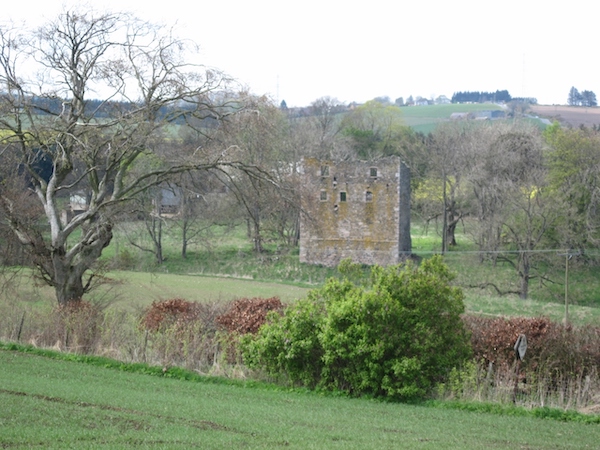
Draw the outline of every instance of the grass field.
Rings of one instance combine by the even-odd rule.
[[[177,254],[177,241],[171,237],[166,241],[165,253],[168,257],[164,265],[156,266],[146,254],[131,252],[130,257],[138,261],[136,270],[117,270],[106,273],[105,284],[89,296],[94,300],[128,311],[135,311],[156,301],[180,297],[192,301],[228,301],[244,297],[279,297],[285,304],[304,297],[310,289],[322,285],[328,277],[337,275],[336,269],[300,264],[296,252],[280,254],[274,249],[259,257],[254,255],[242,229],[220,235],[213,242],[213,248],[209,251],[199,246],[192,247],[186,261]],[[559,322],[564,316],[564,259],[558,252],[549,254],[544,284],[532,280],[529,300],[521,300],[515,294],[499,295],[492,288],[470,287],[487,280],[507,290],[518,287],[518,280],[513,269],[507,264],[480,263],[476,254],[470,252],[476,249],[469,241],[464,229],[457,233],[458,246],[446,255],[445,261],[457,275],[456,283],[463,288],[466,296],[465,304],[467,312],[488,315],[500,315],[547,316]],[[596,265],[588,267],[573,260],[569,274],[569,316],[575,324],[600,323],[600,287]],[[48,307],[54,305],[53,291],[49,288],[33,282],[25,276],[9,290],[5,285],[1,296],[17,311],[33,307]],[[441,239],[434,226],[426,228],[416,222],[412,227],[413,251],[424,258],[440,251]],[[109,262],[117,253],[117,247],[124,251],[123,238],[117,234],[117,241],[112,243],[104,257]]]
[[[305,392],[292,392],[261,385],[246,385],[242,382],[230,383],[210,379],[190,381],[126,372],[93,364],[62,360],[3,349],[0,355],[0,448],[166,448],[170,449],[185,448],[221,449],[230,448],[367,449],[397,448],[418,449],[595,449],[600,441],[600,425],[536,418],[533,413],[514,408],[503,408],[504,414],[464,411],[426,406],[385,403],[370,400],[334,397]]]
[[[488,103],[483,104],[446,104],[422,106],[403,107],[402,110],[405,123],[416,131],[426,134],[432,131],[438,123],[449,120],[452,113],[473,112],[483,111],[502,110],[502,107],[496,104]]]

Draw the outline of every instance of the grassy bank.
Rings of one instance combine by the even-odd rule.
[[[553,417],[548,411],[528,411],[516,408],[499,408],[476,412],[422,406],[384,403],[369,400],[324,396],[315,393],[286,391],[265,385],[246,385],[242,382],[223,383],[216,380],[195,378],[191,381],[169,378],[169,373],[154,376],[128,372],[136,368],[114,365],[123,370],[114,370],[106,359],[82,363],[84,357],[70,361],[0,349],[0,365],[11,370],[0,370],[0,446],[7,448],[199,448],[279,448],[368,449],[393,448],[504,449],[525,448],[548,449],[593,449],[600,440],[599,424],[577,422],[579,416],[556,415],[563,421],[543,419],[534,416]]]

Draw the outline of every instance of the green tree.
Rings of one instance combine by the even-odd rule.
[[[555,203],[562,211],[559,232],[561,245],[567,248],[582,249],[589,246],[596,246],[600,241],[600,134],[596,131],[589,129],[564,129],[557,122],[544,131],[545,142],[551,147],[548,153],[549,179],[549,188],[555,197]]]
[[[574,87],[572,87],[569,91],[567,102],[569,106],[577,106],[581,105],[582,99],[582,97],[579,91]]]
[[[411,168],[411,184],[417,183],[426,163],[426,158],[424,148],[425,137],[404,124],[402,110],[397,106],[383,104],[375,100],[371,100],[353,110],[344,117],[342,124],[342,133],[349,141],[349,145],[353,150],[354,158],[370,160],[388,156],[399,156]]]
[[[357,157],[364,159],[372,159],[384,156],[399,155],[404,135],[409,131],[403,124],[402,112],[400,107],[384,104],[374,99],[356,108],[344,118],[344,133],[352,138]]]
[[[422,397],[446,377],[450,370],[463,362],[470,354],[469,341],[459,315],[464,311],[462,290],[450,285],[453,276],[438,255],[419,266],[409,262],[402,266],[372,267],[369,283],[356,284],[348,279],[330,279],[324,287],[312,291],[307,298],[289,307],[283,317],[271,316],[271,321],[263,326],[256,337],[246,339],[244,346],[245,361],[252,366],[265,368],[272,374],[286,375],[292,382],[344,391],[354,395],[370,395],[401,399]]]
[[[497,123],[484,129],[469,158],[468,179],[473,196],[473,209],[478,219],[478,229],[475,234],[480,250],[494,252],[494,258],[505,261],[514,267],[519,279],[519,286],[515,291],[523,299],[528,298],[530,280],[541,275],[536,269],[540,256],[535,250],[554,244],[553,235],[562,213],[548,186],[548,172],[545,159],[544,144],[539,130],[525,123]]]

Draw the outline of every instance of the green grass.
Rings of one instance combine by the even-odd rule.
[[[287,304],[305,296],[310,288],[322,285],[327,278],[338,273],[334,269],[298,263],[297,251],[279,251],[270,243],[266,253],[257,257],[253,252],[242,227],[226,233],[221,229],[216,230],[210,252],[200,245],[192,246],[188,258],[183,260],[178,253],[176,234],[171,232],[166,241],[167,262],[159,266],[153,263],[150,256],[125,246],[123,236],[117,236],[104,257],[108,263],[118,252],[128,251],[136,270],[114,270],[106,274],[108,283],[91,294],[90,298],[112,304],[117,308],[132,310],[148,305],[153,301],[178,297],[193,301],[231,300],[243,297],[278,297]],[[477,249],[469,240],[462,228],[456,235],[459,245],[448,252],[444,260],[457,275],[456,283],[464,289],[467,312],[485,315],[504,315],[547,316],[559,322],[564,316],[564,257],[554,254],[549,255],[543,285],[538,279],[531,282],[529,300],[522,300],[513,294],[500,296],[492,287],[481,288],[473,287],[486,282],[493,282],[504,290],[518,289],[515,270],[506,263],[480,263],[476,253],[470,253]],[[600,323],[600,292],[597,265],[587,266],[574,260],[570,266],[569,285],[570,318],[575,324]],[[4,289],[1,295],[24,306],[54,305],[52,290],[24,278],[10,290]],[[426,258],[441,250],[441,239],[433,224],[427,228],[422,224],[414,223],[412,228],[413,252]]]
[[[305,287],[296,286],[273,282],[260,282],[247,279],[237,279],[229,277],[212,277],[208,276],[134,272],[120,271],[108,275],[117,283],[111,287],[103,287],[104,292],[100,291],[96,295],[100,298],[109,294],[111,288],[118,292],[116,305],[121,307],[144,306],[155,300],[161,300],[173,298],[182,298],[191,301],[233,300],[237,298],[247,298],[258,297],[267,298],[275,296],[280,298],[285,304],[305,296],[309,289]]]
[[[108,360],[74,357],[72,362],[29,353],[0,350],[0,443],[2,448],[189,448],[218,449],[231,448],[366,449],[397,448],[420,449],[589,449],[596,448],[600,439],[600,425],[580,422],[591,419],[575,414],[566,415],[558,411],[530,411],[510,407],[476,408],[475,412],[458,410],[451,404],[440,407],[386,403],[377,401],[320,395],[316,393],[288,391],[263,385],[190,377],[193,381],[127,372],[132,368],[118,363],[112,366]],[[67,354],[57,358],[68,359]]]
[[[402,108],[404,123],[417,131],[426,134],[432,131],[438,123],[449,120],[452,113],[459,112],[471,112],[497,110],[503,110],[499,105],[488,103],[490,104],[449,104],[422,106],[404,107]]]
[[[178,297],[193,301],[231,300],[243,297],[279,297],[285,304],[304,297],[311,288],[322,285],[328,277],[338,275],[335,269],[299,263],[297,250],[278,249],[274,243],[266,242],[267,250],[262,256],[254,254],[242,226],[236,228],[216,227],[211,231],[210,248],[200,244],[190,246],[188,259],[180,257],[176,228],[169,230],[165,235],[165,252],[167,259],[163,265],[156,265],[151,256],[127,245],[123,230],[117,228],[114,239],[102,258],[108,263],[121,259],[115,257],[127,253],[126,265],[134,270],[112,270],[106,274],[108,283],[89,295],[94,299],[122,309],[133,310],[147,305],[154,301]],[[508,263],[481,263],[465,229],[461,226],[457,231],[458,246],[450,250],[445,257],[447,264],[457,274],[456,283],[464,289],[467,312],[485,315],[504,315],[547,316],[559,322],[564,316],[564,257],[557,252],[546,255],[542,263],[544,279],[538,278],[531,281],[529,300],[521,300],[514,294],[500,295],[490,286],[482,288],[476,286],[492,282],[505,291],[517,290],[518,280],[514,269]],[[600,323],[600,282],[597,269],[599,262],[593,263],[594,256],[590,255],[590,266],[574,260],[570,263],[569,280],[569,315],[574,324]],[[11,302],[35,307],[54,305],[53,291],[26,278],[9,289],[5,286],[0,295]],[[415,221],[412,225],[413,252],[425,258],[441,251],[441,238],[434,223],[429,226]]]
[[[265,282],[222,276],[213,276],[124,271],[116,271],[105,274],[105,282],[90,294],[88,298],[119,309],[132,310],[151,304],[152,302],[174,298],[183,298],[190,301],[230,301],[239,298],[259,297],[266,298],[277,296],[286,304],[305,296],[310,288],[306,286],[300,286],[274,282]],[[10,290],[4,289],[1,294],[5,304],[17,304],[37,308],[47,307],[55,304],[54,291],[49,287],[32,282],[28,272],[23,271],[19,280],[14,280],[15,285]]]

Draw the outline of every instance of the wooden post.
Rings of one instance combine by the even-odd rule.
[[[519,375],[520,369],[521,361],[517,353],[516,357],[517,361],[516,368],[515,380],[513,392],[513,404],[516,404],[516,400],[518,388]]]
[[[518,388],[519,377],[521,362],[524,358],[527,348],[527,339],[524,334],[520,334],[514,346],[515,355],[516,359],[516,367],[515,382],[513,392],[513,403],[516,403],[516,400]]]

